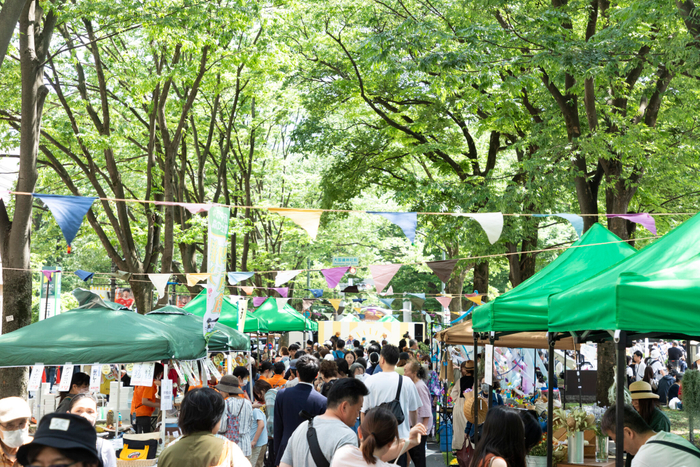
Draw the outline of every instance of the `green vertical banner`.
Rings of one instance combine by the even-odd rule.
[[[220,316],[224,295],[226,272],[226,265],[228,242],[228,232],[230,213],[229,207],[214,206],[209,210],[208,219],[209,226],[208,231],[208,271],[211,275],[207,283],[207,294],[206,311],[203,321],[203,331],[205,335],[212,331]]]

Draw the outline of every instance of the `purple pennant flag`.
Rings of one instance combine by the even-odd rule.
[[[634,213],[632,214],[606,214],[607,218],[623,218],[631,222],[639,224],[643,226],[653,234],[656,236],[657,232],[654,218],[647,213]]]
[[[272,288],[282,296],[280,297],[287,298],[288,296],[288,292],[289,288],[287,287],[283,287],[279,288]]]
[[[349,267],[338,267],[334,268],[326,269],[321,270],[321,271],[325,278],[328,286],[330,289],[334,289],[339,283],[342,278],[349,269]]]
[[[268,297],[266,296],[264,297],[253,297],[253,306],[256,308],[263,304],[267,299]]]
[[[45,277],[48,283],[52,281],[52,274],[56,271],[50,270],[42,270],[42,272]]]

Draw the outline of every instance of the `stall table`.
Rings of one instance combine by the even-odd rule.
[[[585,458],[583,463],[557,463],[557,467],[576,467],[585,466],[608,467],[615,467],[615,458],[611,457],[608,461],[602,462],[596,462],[595,458]]]

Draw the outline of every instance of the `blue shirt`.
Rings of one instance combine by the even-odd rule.
[[[263,429],[261,433],[255,446],[256,447],[264,446],[268,443],[268,439],[266,421],[266,417],[264,413],[258,408],[253,409],[253,419],[254,419],[251,430],[250,437],[251,443],[254,439],[258,428],[258,421],[263,421]]]

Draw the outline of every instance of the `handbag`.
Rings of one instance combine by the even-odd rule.
[[[456,452],[456,456],[458,463],[459,467],[469,467],[471,463],[473,456],[474,452],[474,448],[469,437],[465,432],[464,442],[462,448]]]
[[[402,386],[403,376],[398,374],[399,378],[399,382],[395,398],[394,400],[380,404],[379,406],[387,409],[394,415],[397,421],[398,425],[400,425],[405,421],[405,416],[401,407],[400,402],[400,395]]]

